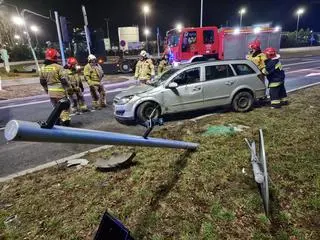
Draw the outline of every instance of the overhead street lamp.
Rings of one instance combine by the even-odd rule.
[[[38,45],[38,38],[37,33],[39,32],[39,28],[35,25],[32,25],[30,28],[30,30],[34,33],[36,41],[36,48]]]
[[[144,30],[144,34],[147,38],[150,34],[150,30],[147,28],[145,28]]]
[[[177,31],[180,32],[181,32],[183,28],[183,24],[181,23],[177,23],[176,26]]]
[[[19,16],[14,16],[11,18],[13,23],[19,26],[21,26],[25,24],[25,22],[23,18]]]
[[[298,39],[298,35],[299,27],[300,17],[303,13],[304,15],[305,10],[304,8],[300,8],[296,11],[297,17],[298,15],[297,19],[297,23],[296,36],[296,42]]]
[[[148,34],[149,36],[150,32],[147,28],[147,15],[149,15],[151,11],[150,6],[147,4],[146,4],[142,6],[142,10],[144,15],[145,27],[144,25],[145,29],[144,31],[146,42],[146,47],[148,47]],[[148,31],[149,33],[147,33]]]
[[[14,39],[19,40],[20,40],[21,36],[20,38],[20,35],[14,35]]]
[[[240,17],[240,29],[242,26],[242,22],[243,16],[246,12],[246,9],[245,8],[241,8],[239,11]]]

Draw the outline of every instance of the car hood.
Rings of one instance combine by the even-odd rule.
[[[136,86],[130,87],[130,88],[120,93],[115,97],[119,99],[121,99],[120,98],[128,96],[141,94],[151,90],[155,88],[154,87],[149,85],[144,84],[140,84],[142,85]]]

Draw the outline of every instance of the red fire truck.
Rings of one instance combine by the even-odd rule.
[[[165,53],[169,54],[170,59],[173,63],[180,62],[192,62],[207,59],[227,60],[234,59],[244,59],[248,51],[248,44],[256,39],[260,40],[262,49],[269,47],[273,47],[278,50],[280,47],[281,29],[278,27],[273,28],[267,27],[255,27],[233,28],[223,28],[219,29],[213,25],[209,27],[189,28],[185,28],[180,31],[174,29],[167,32],[166,40],[166,48]]]

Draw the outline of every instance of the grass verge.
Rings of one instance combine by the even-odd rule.
[[[28,175],[0,185],[0,230],[4,239],[90,239],[98,225],[103,212],[107,209],[123,222],[132,232],[136,239],[275,239],[319,239],[320,233],[320,127],[319,123],[320,111],[319,100],[320,86],[290,95],[291,105],[280,110],[261,108],[248,113],[231,113],[219,114],[196,121],[185,121],[181,124],[170,124],[155,132],[153,136],[197,142],[201,144],[197,152],[188,152],[180,150],[117,147],[110,150],[88,155],[87,158],[92,162],[99,158],[108,157],[113,152],[136,151],[135,165],[129,168],[107,173],[97,172],[91,164],[79,170],[72,169],[62,170],[54,168]],[[256,139],[259,127],[264,129],[265,140],[271,180],[272,215],[269,219],[264,216],[261,200],[251,174],[248,150],[243,138]],[[229,123],[239,124],[249,126],[249,130],[230,136],[212,137],[203,137],[202,134],[208,126]],[[18,219],[15,224],[5,225],[3,220],[15,214]],[[247,173],[241,173],[244,167]]]

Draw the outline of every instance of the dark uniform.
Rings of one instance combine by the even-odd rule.
[[[269,82],[268,86],[270,90],[271,106],[276,108],[280,108],[282,105],[287,104],[287,95],[285,87],[285,73],[284,71],[281,63],[278,55],[278,57],[271,59],[267,59],[265,62],[265,67],[262,71],[266,76]]]

